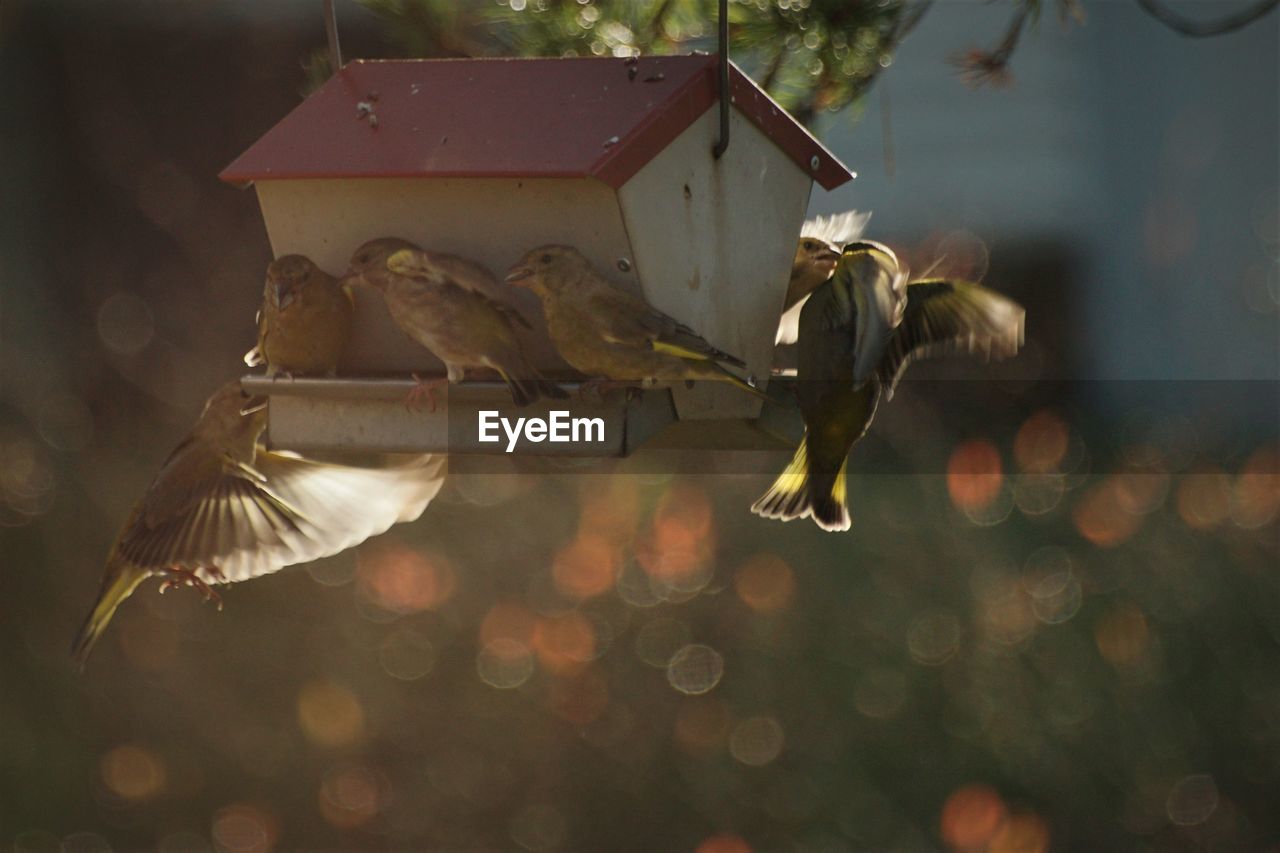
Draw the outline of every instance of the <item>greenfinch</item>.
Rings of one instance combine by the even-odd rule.
[[[72,655],[82,667],[118,606],[149,576],[164,577],[163,589],[188,584],[217,599],[210,585],[244,580],[342,551],[401,522],[417,519],[443,483],[445,457],[425,454],[405,464],[382,468],[362,468],[311,461],[290,453],[264,450],[258,443],[266,425],[265,400],[248,397],[234,380],[210,396],[196,424],[171,454],[128,516],[109,552],[98,598],[73,644]]]
[[[868,429],[882,397],[889,400],[904,370],[915,358],[951,353],[976,353],[989,358],[1013,357],[1023,343],[1025,311],[1020,305],[974,282],[935,279],[909,281],[891,249],[879,243],[861,240],[845,247],[831,279],[813,291],[800,313],[796,392],[807,431],[789,465],[751,509],[756,514],[785,521],[811,516],[823,530],[847,531],[851,523],[846,504],[846,476],[849,451]]]
[[[272,261],[268,266],[262,304],[258,314],[258,338],[256,346],[245,354],[244,361],[250,366],[266,365],[268,375],[333,375],[351,333],[354,305],[351,291],[304,256],[291,254]]]
[[[469,369],[493,369],[507,385],[517,406],[527,405],[542,397],[565,398],[564,390],[544,379],[526,358],[515,328],[530,325],[515,309],[501,300],[496,279],[482,265],[459,256],[428,252],[397,238],[380,238],[362,245],[353,255],[349,271],[343,280],[370,286],[382,293],[390,315],[403,331],[445,363],[448,383],[462,381]],[[437,382],[419,383],[429,396]]]
[[[843,213],[809,219],[803,224],[793,262],[784,303],[784,310],[775,340],[775,345],[794,344],[797,338],[800,308],[803,299],[832,275],[841,252],[840,247],[859,238],[872,214],[851,210]]]
[[[711,345],[689,327],[650,306],[647,302],[602,278],[583,255],[573,247],[550,245],[531,250],[509,270],[506,281],[533,290],[541,299],[550,339],[563,359],[576,370],[594,379],[649,388],[660,383],[700,380],[725,381],[758,396],[765,396],[758,389],[724,367],[721,362],[742,368],[745,362]]]

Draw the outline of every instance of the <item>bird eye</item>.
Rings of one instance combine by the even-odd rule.
[[[552,260],[552,256],[549,254],[543,254],[540,259],[540,262],[544,264],[550,264]]]
[[[813,250],[815,247],[815,243],[811,240],[805,240],[802,244],[805,250]]]

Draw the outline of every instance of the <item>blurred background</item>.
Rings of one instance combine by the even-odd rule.
[[[95,593],[111,538],[211,389],[239,372],[270,251],[253,195],[217,182],[216,173],[287,112],[324,73],[320,2],[6,1],[0,9],[0,785],[0,843],[19,851],[349,849],[649,851],[1054,850],[1263,850],[1280,846],[1280,447],[1279,14],[1212,38],[1186,38],[1133,2],[813,4],[824,16],[855,9],[875,31],[872,53],[808,40],[808,3],[733,4],[742,64],[790,104],[861,177],[830,196],[815,189],[811,210],[873,209],[870,232],[922,267],[977,276],[1028,306],[1028,349],[1016,362],[990,369],[959,363],[924,368],[881,413],[851,462],[849,535],[763,521],[746,510],[785,454],[688,466],[633,459],[565,473],[505,462],[454,479],[421,519],[341,556],[224,590],[221,614],[186,589],[161,597],[148,585],[125,604],[83,676],[74,672],[66,650]],[[338,3],[347,57],[706,49],[712,10],[689,3],[649,42],[616,20],[622,7],[661,17],[669,3]],[[1252,4],[1167,1],[1159,7],[1193,20],[1215,20]],[[824,50],[863,61],[831,75]],[[766,45],[773,39],[791,63],[776,70]]]

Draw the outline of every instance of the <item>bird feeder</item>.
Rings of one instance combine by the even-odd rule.
[[[728,148],[713,154],[719,136],[717,56],[672,57],[351,61],[222,172],[223,181],[255,187],[273,253],[302,253],[336,276],[346,270],[352,250],[373,237],[393,236],[481,261],[499,276],[528,249],[545,244],[575,245],[603,275],[696,330],[716,347],[741,357],[762,386],[770,374],[775,330],[813,181],[830,190],[853,177],[839,161],[736,67],[729,66]],[[471,382],[449,387],[436,411],[406,412],[400,402],[411,385],[408,374],[443,375],[443,366],[396,328],[376,293],[360,293],[355,331],[336,378],[290,379],[245,378],[247,386],[270,397],[270,437],[275,444],[303,449],[502,451],[505,447],[477,442],[477,411],[498,408],[506,417],[545,415],[547,404],[516,410],[501,383]],[[521,452],[594,456],[625,455],[649,437],[659,446],[776,446],[758,429],[763,401],[718,382],[646,392],[639,400],[558,400],[553,407],[605,420],[604,443],[521,444]],[[512,287],[511,301],[536,325],[524,339],[535,367],[572,390],[575,377],[546,341],[536,298]]]

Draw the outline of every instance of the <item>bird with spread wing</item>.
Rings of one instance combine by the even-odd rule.
[[[445,475],[445,456],[422,454],[408,462],[383,468],[363,468],[308,460],[295,454],[264,449],[258,442],[266,426],[265,400],[246,395],[236,380],[223,386],[209,398],[196,424],[170,455],[130,513],[109,552],[97,601],[75,640],[72,655],[82,667],[119,605],[149,576],[163,577],[164,586],[194,585],[209,598],[217,598],[211,586],[245,580],[343,551],[399,523],[416,519],[440,489]]]
[[[811,516],[824,530],[847,530],[851,523],[846,504],[847,459],[852,446],[866,433],[882,397],[889,400],[906,367],[917,358],[954,353],[967,353],[995,359],[1014,356],[1023,343],[1025,311],[1019,304],[974,282],[930,278],[911,282],[892,251],[881,243],[860,240],[844,247],[832,277],[812,292],[799,315],[797,395],[807,431],[789,465],[751,509],[756,514],[785,521]]]

